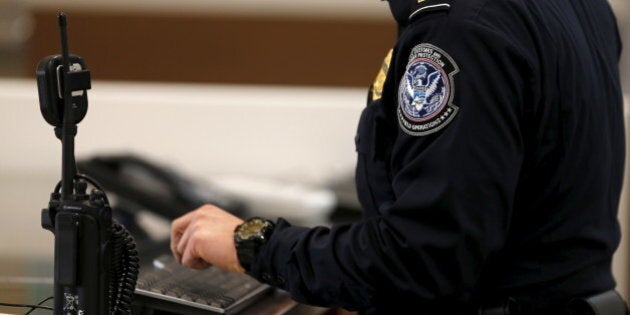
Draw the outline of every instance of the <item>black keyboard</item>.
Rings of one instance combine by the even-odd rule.
[[[150,307],[154,305],[157,309],[182,312],[188,314],[196,313],[201,314],[231,314],[237,312],[272,290],[271,286],[260,283],[254,279],[244,274],[232,273],[213,267],[203,270],[197,270],[189,269],[177,263],[171,255],[164,255],[154,260],[152,268],[142,268],[137,283],[135,291],[137,300]]]

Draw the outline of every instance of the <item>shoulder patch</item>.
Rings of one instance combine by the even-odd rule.
[[[413,48],[409,57],[405,73],[400,81],[398,93],[398,105],[397,114],[400,127],[406,133],[413,136],[421,136],[433,133],[447,126],[457,114],[459,108],[452,103],[455,89],[453,77],[459,72],[459,68],[453,59],[441,49],[428,43],[422,43]]]
[[[408,19],[411,20],[422,13],[441,10],[449,10],[451,6],[450,4],[450,0],[417,0],[417,4],[415,4],[411,14],[410,14]]]

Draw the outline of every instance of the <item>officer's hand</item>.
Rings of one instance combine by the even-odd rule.
[[[235,228],[244,221],[212,205],[205,205],[173,221],[171,228],[171,250],[178,262],[190,268],[201,269],[213,265],[226,270],[237,272],[245,272],[238,260],[233,239]]]

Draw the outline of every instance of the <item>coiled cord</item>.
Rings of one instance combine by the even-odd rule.
[[[135,287],[140,267],[138,253],[134,239],[126,229],[115,220],[112,225],[112,263],[110,273],[110,308],[112,314],[131,314],[131,303],[133,299]]]
[[[111,314],[131,314],[131,305],[134,295],[135,287],[140,267],[138,253],[134,238],[124,226],[113,220],[111,230],[111,245],[112,243],[109,293],[109,297]],[[74,179],[82,179],[88,182],[104,193],[103,187],[97,181],[86,175],[77,172]],[[56,194],[60,194],[61,185],[60,181],[56,186],[54,190]],[[106,204],[110,204],[108,198],[104,195]]]

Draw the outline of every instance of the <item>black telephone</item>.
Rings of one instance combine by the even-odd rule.
[[[116,197],[118,207],[114,207],[114,211],[124,211],[132,213],[138,210],[148,210],[169,220],[174,219],[198,207],[208,203],[213,204],[241,217],[246,211],[244,204],[238,200],[216,190],[197,183],[171,168],[156,163],[135,155],[113,155],[111,156],[98,156],[79,161],[77,165],[80,171],[96,179],[110,193]]]

